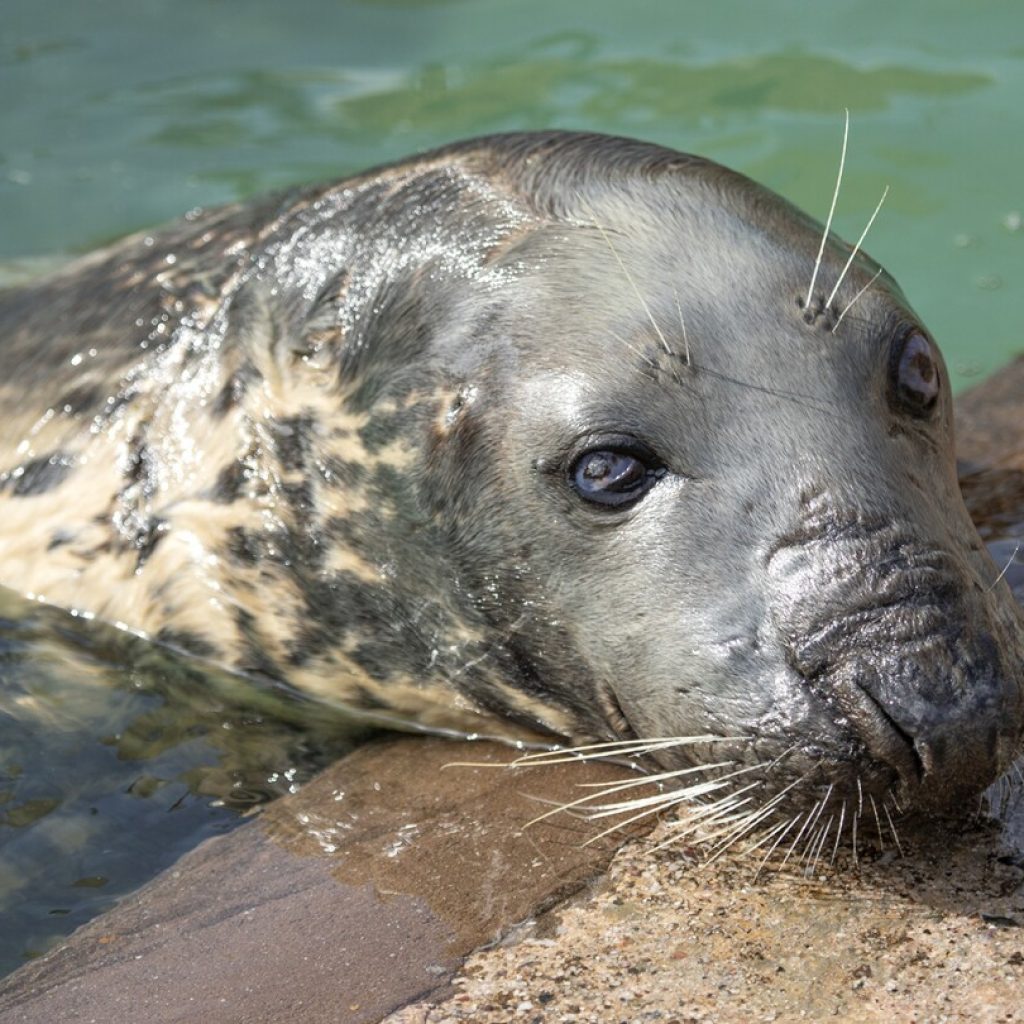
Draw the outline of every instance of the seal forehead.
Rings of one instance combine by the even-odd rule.
[[[792,400],[812,398],[828,403],[862,400],[865,387],[874,387],[896,328],[916,318],[868,258],[857,256],[836,293],[829,315],[809,317],[804,301],[822,234],[808,218],[748,225],[759,207],[748,198],[748,208],[731,208],[727,193],[711,189],[713,203],[702,198],[710,189],[682,173],[664,176],[640,192],[608,189],[587,199],[577,197],[569,222],[541,228],[519,246],[514,255],[527,268],[520,283],[509,286],[511,318],[529,322],[529,329],[507,331],[530,355],[529,378],[539,366],[564,366],[567,376],[589,378],[604,386],[627,373],[647,377],[660,366],[659,377],[691,381],[697,371],[718,374],[737,389],[736,400],[754,400],[768,390]],[[835,239],[826,246],[820,278],[830,290],[843,272],[851,250]],[[858,311],[835,333],[838,311],[857,298]],[[780,216],[789,209],[782,200],[764,199]]]

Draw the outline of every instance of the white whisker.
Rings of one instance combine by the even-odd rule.
[[[626,339],[613,332],[608,332],[613,339],[621,344],[638,358],[641,362],[647,364],[653,369],[657,369],[656,363],[648,356]]]
[[[825,824],[821,833],[821,837],[814,850],[814,856],[808,868],[808,874],[813,876],[823,849],[830,833],[835,816],[831,815]]]
[[[809,863],[820,838],[824,830],[824,824],[820,824],[816,829],[812,828],[807,834],[802,854],[799,859],[803,866],[803,872],[806,876],[809,871]]]
[[[994,589],[1005,576],[1020,550],[1022,544],[1018,543],[1014,549],[1002,570],[989,587],[987,588],[986,593]]]
[[[636,814],[616,822],[588,839],[582,844],[583,848],[588,846],[615,832],[625,828],[632,824],[658,812],[664,809],[662,806],[653,806],[641,811]]]
[[[537,765],[582,762],[612,757],[627,757],[634,754],[640,755],[668,748],[693,744],[717,742],[736,738],[710,736],[661,738],[648,740],[609,741],[573,747],[560,747],[523,754],[509,761],[470,761],[448,762],[441,768],[463,767],[500,768],[505,769]]]
[[[665,780],[714,768],[731,766],[734,762],[722,762],[709,765],[662,773],[658,775],[633,778],[607,783],[580,783],[577,788],[596,788],[597,792],[588,793],[574,800],[559,804],[528,822],[522,827],[527,828],[560,812],[570,810],[632,788],[647,785],[656,785]],[[691,794],[697,790],[703,793],[708,782],[699,785],[664,791],[645,797],[589,808],[585,817],[590,818],[604,817],[611,813],[622,813],[642,807],[655,805],[660,802],[665,806],[670,806],[691,798]]]
[[[563,812],[586,823],[607,820],[607,825],[582,843],[586,847],[642,821],[686,805],[686,810],[664,824],[663,839],[651,850],[656,851],[691,840],[705,851],[705,863],[712,863],[738,844],[745,850],[770,845],[766,860],[797,830],[782,863],[799,853],[801,861],[815,869],[829,843],[837,820],[833,814],[824,825],[820,821],[834,789],[830,786],[810,810],[783,821],[773,820],[790,792],[808,780],[808,771],[763,801],[753,795],[765,784],[763,776],[785,760],[797,746],[792,745],[770,761],[744,765],[735,758],[642,774],[634,772],[607,782],[581,782],[575,788],[585,791],[568,801],[538,800],[548,807],[522,826],[526,829]],[[450,766],[524,768],[592,761],[609,761],[639,766],[632,758],[674,748],[726,742],[744,742],[744,737],[708,735],[601,741],[573,747],[558,747],[521,753],[509,762],[453,762]],[[841,805],[835,842],[837,848],[846,818],[846,804]],[[737,781],[754,773],[756,777],[737,788]],[[768,829],[753,842],[748,838],[762,829]],[[635,793],[646,786],[649,792]]]
[[[725,810],[732,810],[733,795],[729,795],[692,811],[683,822],[679,822],[670,827],[678,828],[688,825],[696,820],[700,820],[722,814]],[[586,846],[636,821],[662,810],[663,806],[655,806],[642,811],[635,815],[616,823],[603,831],[587,840],[582,846]],[[694,829],[688,828],[680,835],[673,836],[672,842],[677,841]],[[679,804],[681,800],[675,799],[672,804]],[[661,849],[658,845],[654,850]]]
[[[746,790],[741,790],[718,801],[714,804],[688,815],[687,818],[670,826],[673,835],[654,847],[655,851],[677,843],[693,833],[700,832],[708,827],[731,823],[741,819],[746,820],[750,813],[734,814],[738,808],[747,804],[752,799],[748,797],[741,800],[733,798]],[[702,842],[715,838],[720,832],[701,835]]]
[[[790,791],[807,779],[810,773],[808,772],[795,780],[773,795],[764,805],[764,809],[774,809],[784,798]],[[768,766],[770,768],[777,763],[777,760]]]
[[[749,804],[753,798],[749,796],[743,796],[762,785],[758,780],[729,793],[706,807],[716,814],[735,811],[738,807]],[[673,823],[670,828],[681,828],[685,832],[689,831],[689,824],[694,815],[688,815],[687,819]],[[753,812],[743,812],[745,816]]]
[[[756,812],[749,806],[754,798],[748,796],[720,808],[716,814],[696,824],[690,829],[675,833],[667,842],[676,842],[681,838],[693,832],[700,834],[700,843],[711,843],[730,834],[736,829],[747,823]]]
[[[835,334],[838,327],[847,313],[862,296],[875,282],[882,273],[881,267],[873,276],[856,294],[842,311],[836,321],[830,333]]]
[[[832,291],[826,300],[825,307],[830,307],[844,279],[859,251],[867,234],[874,222],[889,192],[889,186],[886,185],[881,197],[851,253]]]
[[[688,787],[683,790],[673,790],[646,797],[638,797],[631,800],[601,805],[590,810],[588,817],[592,819],[598,819],[627,812],[644,807],[653,806],[665,807],[689,801],[728,788],[728,783],[724,782],[711,781]]]
[[[529,828],[536,824],[562,812],[569,812],[592,801],[598,800],[607,795],[607,790],[594,793],[590,793],[571,801],[557,804],[547,811],[526,822],[523,826],[524,829]],[[648,798],[645,805],[649,805],[660,798],[671,799],[671,794],[658,793],[653,799]],[[598,815],[587,813],[581,816],[589,820],[589,819]],[[647,781],[643,779],[637,781],[637,784],[642,784]],[[637,802],[634,806],[641,806]],[[619,790],[611,790],[616,793]]]
[[[884,837],[877,806],[873,795],[869,795],[870,802],[872,806],[876,823],[879,839],[880,849],[885,849]]]
[[[789,792],[806,779],[810,773],[806,773],[785,787],[768,800],[761,808],[746,816],[740,826],[736,827],[739,833],[734,839],[739,839],[763,820],[771,815]],[[720,850],[713,852],[709,862],[713,862],[722,851],[734,840],[730,839]],[[777,763],[789,751],[784,751],[769,767]],[[760,842],[754,845],[753,850],[762,844]],[[774,835],[775,829],[768,836]]]
[[[749,741],[742,737],[726,737],[715,735],[701,735],[690,737],[663,737],[641,740],[637,739],[599,742],[572,747],[562,747],[552,750],[538,751],[522,755],[503,765],[511,767],[528,764],[553,763],[564,763],[576,760],[585,761],[609,756],[624,757],[635,754],[641,755],[675,747],[727,741]]]
[[[760,783],[756,781],[738,789],[728,792],[708,802],[701,802],[688,809],[686,816],[671,822],[667,823],[667,828],[673,830],[690,831],[692,824],[696,821],[733,810],[741,795],[757,787]]]
[[[710,802],[698,804],[688,809],[685,817],[669,822],[666,826],[668,830],[680,832],[685,835],[690,833],[698,822],[702,822],[732,811],[739,802],[738,797],[744,792],[749,791],[756,783],[716,798]]]
[[[905,856],[904,852],[895,824],[887,806],[883,800],[883,809],[887,818],[894,841],[900,856]]]
[[[588,817],[592,819],[607,817],[611,815],[625,813],[638,808],[655,805],[669,807],[682,803],[693,802],[718,791],[729,788],[728,780],[753,769],[749,768],[739,772],[730,773],[702,783],[698,783],[679,789],[675,789],[649,797],[641,797],[626,801],[608,804],[598,805],[589,811]],[[722,799],[729,799],[749,787],[726,794]]]
[[[785,826],[781,829],[781,833],[769,849],[759,864],[754,877],[756,881],[765,865],[788,833],[793,827],[799,819],[801,815],[797,815],[787,823],[783,823]],[[755,845],[754,849],[758,848]]]
[[[735,821],[704,836],[706,843],[721,840],[713,850],[708,862],[712,863],[717,857],[746,834],[756,827],[758,823],[770,815],[773,811],[762,808],[753,807],[746,810],[741,814],[735,816]],[[741,803],[749,803],[749,799]]]
[[[740,819],[746,819],[748,812],[738,813],[730,813],[749,801],[740,801],[735,805],[719,809],[716,814],[694,823],[690,828],[680,831],[675,831],[667,838],[652,848],[652,852],[657,852],[670,846],[679,844],[688,836],[695,833],[700,833],[699,842],[706,842],[721,834],[720,832],[705,833],[704,830],[710,827],[724,824],[728,826]]]
[[[681,308],[680,297],[679,299],[678,289],[674,289],[675,294],[675,298],[684,345],[684,350],[686,365],[690,367],[691,363],[690,351],[688,341],[688,337],[685,322]]]
[[[817,803],[815,813],[811,823],[812,828],[823,811],[833,790],[833,785],[830,784],[823,798]]]
[[[815,823],[824,810],[833,789],[830,783],[824,795],[818,802],[817,809],[814,816]],[[808,845],[803,858],[805,867],[818,843],[817,842],[818,838],[821,834],[821,828],[814,835],[814,839],[808,838]]]
[[[779,832],[788,826],[791,827],[792,823],[795,819],[790,819],[788,822],[784,820],[775,824],[772,828],[763,833],[759,839],[747,848],[747,852],[749,853],[763,846],[777,836]]]
[[[813,809],[805,815],[804,824],[800,829],[793,841],[783,860],[782,864],[783,868],[795,850],[811,821],[813,813]]]
[[[678,789],[673,789],[646,797],[598,805],[587,809],[586,818],[591,821],[642,809],[640,817],[687,802],[693,802],[712,793],[728,788],[728,780],[754,770],[755,766],[721,776],[715,779]],[[606,794],[598,792],[554,809],[527,823],[526,827],[557,812],[601,797]],[[722,804],[760,783],[757,782],[728,794],[720,800],[704,806],[701,810],[711,813]]]
[[[774,813],[775,807],[765,807],[745,816],[742,822],[733,828],[710,854],[708,864],[713,863],[734,844],[755,828],[763,821]]]
[[[584,201],[583,206],[588,212],[596,228],[600,232],[613,256],[624,274],[626,279],[638,300],[661,343],[664,350],[671,358],[675,356],[668,342],[656,321],[650,308],[625,264],[612,242],[610,236],[604,226],[600,224],[592,208]]]
[[[847,150],[849,127],[849,111],[847,108],[845,116],[843,139],[839,169],[831,205],[819,248],[805,302],[805,308],[809,310],[820,266],[834,215],[843,177]]]
[[[836,839],[829,862],[830,866],[834,864],[840,843],[845,820],[846,804],[844,800],[840,809],[840,816],[836,835]]]
[[[731,767],[736,761],[723,761],[662,772],[654,775],[647,775],[637,779],[622,780],[611,783],[577,783],[578,788],[603,788],[606,793],[614,790],[625,789],[647,784],[655,784],[691,774],[699,773],[715,769]],[[593,796],[599,796],[604,794],[593,794]]]
[[[595,806],[589,810],[589,817],[594,818],[604,817],[616,813],[621,813],[660,802],[669,805],[690,801],[728,787],[729,780],[760,770],[762,765],[752,765],[719,775],[711,779],[649,796]],[[671,778],[703,770],[703,768],[688,768],[640,780],[635,784],[639,784],[661,778]],[[621,783],[613,783],[606,792],[614,792],[631,787],[634,783],[628,781]],[[575,804],[599,798],[606,793],[598,792],[575,801]],[[723,767],[735,762],[724,762],[709,767]]]

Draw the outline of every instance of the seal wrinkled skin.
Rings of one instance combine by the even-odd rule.
[[[504,728],[582,740],[711,735],[722,740],[658,752],[667,767],[727,758],[760,771],[765,795],[791,787],[793,803],[899,794],[904,804],[948,808],[988,785],[1018,752],[1024,727],[1022,617],[969,520],[956,485],[949,380],[935,345],[891,278],[861,253],[828,303],[851,247],[830,235],[809,304],[805,299],[822,228],[769,191],[709,161],[626,139],[544,132],[473,140],[328,186],[188,216],[179,224],[81,259],[53,278],[0,295],[0,403],[7,426],[0,448],[0,583],[51,602],[125,624],[189,653],[350,705],[472,731]]]

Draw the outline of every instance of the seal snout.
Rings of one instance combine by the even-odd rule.
[[[1011,743],[1001,723],[1012,719],[1013,689],[985,605],[953,554],[916,539],[909,528],[853,512],[828,511],[819,506],[774,546],[767,560],[773,621],[788,665],[813,700],[831,708],[852,749],[856,777],[899,780],[900,789],[923,804],[949,805],[965,794],[981,791],[1004,768]]]

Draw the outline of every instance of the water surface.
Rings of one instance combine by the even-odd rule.
[[[0,259],[78,250],[139,227],[171,219],[194,205],[218,203],[298,181],[331,178],[466,135],[514,129],[564,127],[635,135],[710,156],[756,177],[823,219],[831,196],[844,106],[853,122],[846,186],[837,217],[838,232],[855,239],[886,183],[892,190],[870,240],[870,251],[893,272],[950,357],[960,383],[995,368],[1022,345],[1024,131],[1019,106],[1024,90],[1024,24],[1018,0],[914,0],[900,4],[847,0],[811,7],[795,0],[764,3],[589,0],[312,1],[226,0],[5,0],[0,61]]]
[[[0,921],[0,973],[33,956],[143,882],[202,839],[234,827],[243,812],[275,796],[294,791],[317,770],[347,752],[368,727],[332,709],[180,657],[124,631],[27,601],[0,587]]]

